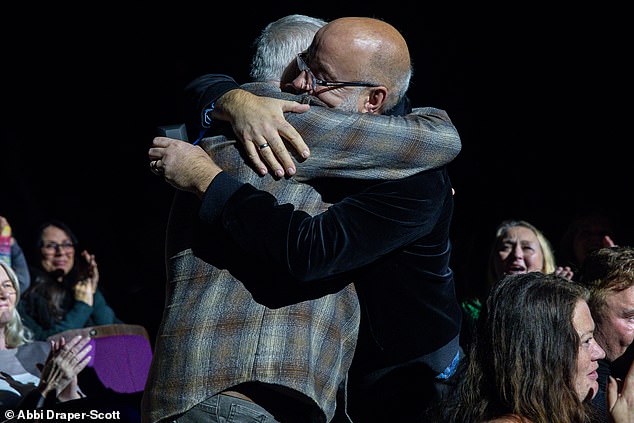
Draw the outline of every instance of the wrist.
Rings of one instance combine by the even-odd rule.
[[[216,176],[222,172],[222,169],[213,163],[201,177],[197,181],[196,191],[196,195],[201,199],[203,198],[207,190],[212,183]]]
[[[93,305],[93,300],[91,299],[85,298],[81,297],[83,298],[75,298],[76,301],[79,302],[83,303],[90,307],[94,306]]]
[[[46,398],[46,397],[52,390],[52,389],[46,381],[42,380],[41,380],[37,388],[36,389],[40,394],[42,397]]]
[[[254,95],[245,90],[238,88],[229,91],[222,95],[214,104],[214,110],[209,114],[216,119],[230,122],[235,114],[235,109],[248,100],[249,97]]]
[[[72,392],[68,393],[64,392],[64,391],[57,396],[58,400],[62,402],[78,399],[82,398],[81,394],[76,390],[72,390]]]

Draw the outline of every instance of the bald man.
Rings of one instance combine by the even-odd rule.
[[[355,149],[355,143],[363,142],[363,136],[346,141],[350,154],[369,154],[356,164],[371,167],[364,175],[357,169],[337,173],[338,169],[350,165],[356,157],[340,160],[312,146],[311,165],[321,162],[334,172],[329,177],[311,181],[311,170],[304,174],[305,163],[297,167],[294,181],[309,180],[326,197],[343,199],[315,218],[288,205],[279,207],[269,194],[242,183],[225,171],[203,150],[185,143],[163,138],[156,138],[149,157],[161,163],[166,179],[178,188],[195,193],[202,201],[201,218],[210,224],[220,221],[227,233],[248,253],[241,259],[250,264],[252,257],[274,264],[295,278],[298,285],[308,285],[308,289],[330,285],[336,278],[355,282],[365,312],[362,316],[360,343],[355,356],[354,394],[357,399],[359,422],[367,421],[360,410],[366,407],[374,420],[388,412],[391,421],[421,416],[428,401],[434,401],[436,385],[452,375],[459,356],[457,337],[460,315],[454,293],[452,273],[448,266],[449,250],[448,232],[452,209],[451,185],[444,166],[428,166],[400,179],[381,170],[381,152],[397,146],[407,151],[400,128],[387,123],[395,118],[376,116],[384,124],[374,129],[383,139],[365,149]],[[390,25],[374,19],[352,18],[333,21],[318,32],[308,54],[297,61],[299,75],[291,84],[297,89],[305,89],[323,104],[342,110],[353,110],[363,113],[343,113],[349,125],[364,115],[376,115],[396,106],[407,89],[410,73],[407,46],[398,32]],[[249,119],[249,107],[262,101],[230,86],[226,77],[220,83],[227,94],[214,104],[213,117],[255,123],[264,115],[258,105],[256,115]],[[427,107],[424,129],[426,142],[456,139],[457,135],[446,113]],[[267,150],[274,139],[260,136],[245,137],[247,150]],[[268,286],[272,295],[285,295],[274,290],[277,280],[268,282],[262,278],[259,284]],[[375,396],[381,401],[379,413],[366,400]],[[332,122],[325,119],[313,131],[326,129]],[[345,325],[331,334],[336,337]],[[321,364],[317,362],[304,364],[310,367]],[[432,147],[430,161],[435,161]],[[202,92],[209,94],[209,85]]]

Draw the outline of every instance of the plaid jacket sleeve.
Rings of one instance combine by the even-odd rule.
[[[415,108],[412,113],[404,116],[391,116],[344,112],[328,108],[313,99],[310,111],[302,113],[287,113],[286,118],[298,131],[311,149],[311,157],[297,166],[297,174],[293,177],[300,182],[320,177],[328,177],[358,179],[398,179],[445,165],[457,157],[461,149],[461,142],[458,132],[445,111],[433,107]],[[306,102],[305,96],[296,96],[281,92],[268,84],[251,83],[242,86],[255,94],[297,101]]]

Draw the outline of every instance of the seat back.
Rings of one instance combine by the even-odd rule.
[[[143,326],[126,324],[112,324],[65,331],[54,335],[48,338],[57,340],[63,337],[68,340],[79,334],[91,337],[92,355],[88,367],[92,367],[102,385],[118,393],[133,393],[143,391],[152,359],[152,349],[147,330]]]

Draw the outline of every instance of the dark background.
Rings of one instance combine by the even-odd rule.
[[[211,7],[176,5],[137,10],[133,6],[64,10],[57,8],[17,11],[6,17],[14,25],[3,27],[2,96],[4,104],[0,132],[0,213],[8,218],[20,243],[29,253],[36,226],[51,216],[69,223],[85,248],[97,256],[101,275],[100,286],[116,313],[126,322],[142,324],[154,335],[162,313],[165,278],[163,250],[165,227],[173,189],[149,171],[147,151],[158,126],[183,122],[181,103],[184,84],[206,72],[228,73],[246,83],[253,41],[265,24],[286,14],[302,13],[330,20],[341,16],[372,16],[386,20],[398,28],[408,41],[415,71],[410,93],[413,103],[446,109],[461,134],[463,150],[450,167],[457,202],[453,227],[454,263],[460,290],[483,280],[484,264],[494,228],[503,218],[524,218],[542,229],[556,247],[571,216],[585,207],[600,206],[614,215],[620,228],[616,241],[625,245],[631,241],[629,155],[631,136],[625,129],[630,75],[626,63],[632,49],[625,42],[624,11],[612,8],[561,10],[533,3],[510,10],[485,6],[429,5],[418,3],[414,12],[408,6],[382,3],[380,7],[368,2],[287,2],[257,7],[233,4]]]

